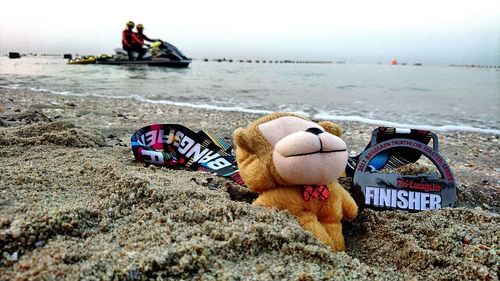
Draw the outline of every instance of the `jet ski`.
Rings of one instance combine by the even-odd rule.
[[[145,54],[139,60],[137,52],[132,52],[133,60],[130,60],[126,51],[121,48],[114,49],[116,55],[112,56],[108,56],[102,55],[96,58],[92,57],[92,61],[86,59],[84,60],[77,58],[68,62],[70,64],[88,64],[92,63],[104,65],[127,65],[138,66],[142,65],[181,68],[188,67],[191,62],[191,59],[187,57],[177,48],[173,45],[167,42],[160,40],[156,40],[150,47],[145,49]]]
[[[115,57],[104,59],[96,59],[96,64],[121,65],[139,65],[158,66],[182,68],[188,67],[191,62],[191,59],[185,56],[180,50],[170,43],[160,40],[159,40],[150,45],[152,46],[146,49],[142,58],[138,59],[138,53],[134,52],[131,54],[137,59],[130,60],[126,51],[120,48],[115,49]]]

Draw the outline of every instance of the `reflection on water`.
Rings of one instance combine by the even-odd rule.
[[[128,67],[127,69],[126,67],[127,74],[130,79],[147,79],[148,70],[146,68],[142,67]]]

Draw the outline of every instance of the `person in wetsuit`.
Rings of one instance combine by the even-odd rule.
[[[133,31],[133,29],[135,25],[132,21],[128,21],[126,24],[126,28],[122,33],[122,43],[123,49],[127,52],[129,59],[130,60],[134,60],[133,55],[132,57],[132,52],[138,52],[140,56],[141,57],[142,57],[141,52],[143,52],[142,49],[142,44],[140,40],[136,37]]]
[[[144,41],[153,42],[157,41],[153,39],[151,39],[148,37],[143,33],[144,27],[142,24],[138,24],[136,27],[137,32],[136,32],[132,35],[135,37],[135,41],[136,41],[140,44],[141,48],[141,50],[139,53],[138,59],[142,58],[143,54],[144,56],[145,50],[142,46],[144,46]]]

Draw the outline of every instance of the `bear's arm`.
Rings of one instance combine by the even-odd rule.
[[[303,209],[304,203],[300,193],[297,190],[288,188],[275,188],[277,189],[270,190],[260,193],[258,198],[253,202],[253,205],[264,206],[274,208],[281,210],[286,209],[290,210],[292,214],[295,212],[291,211],[296,209],[300,210]]]
[[[354,200],[348,192],[339,184],[338,184],[340,191],[342,195],[342,204],[343,218],[350,220],[354,219],[357,216],[358,212],[358,207]]]

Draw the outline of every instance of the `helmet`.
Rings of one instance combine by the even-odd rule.
[[[139,30],[140,28],[141,30],[144,29],[144,26],[141,24],[137,24],[136,28]]]
[[[130,27],[134,27],[135,23],[134,25],[134,22],[130,21],[129,20],[126,24],[127,27],[132,26]]]

